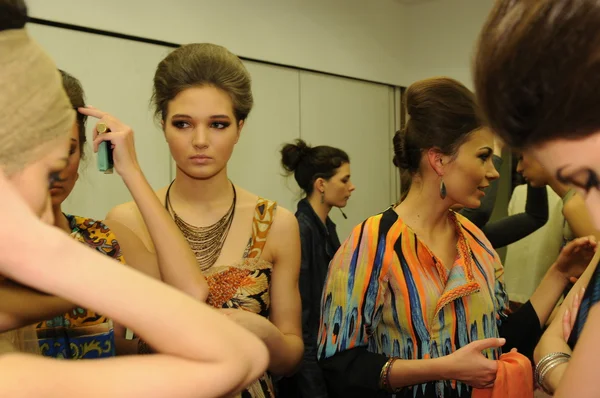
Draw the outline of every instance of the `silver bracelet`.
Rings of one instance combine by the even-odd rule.
[[[552,395],[552,392],[547,389],[544,384],[544,380],[550,371],[559,365],[568,362],[571,356],[569,354],[561,352],[554,352],[546,355],[540,360],[536,366],[535,373],[535,378],[538,385],[542,390],[548,394]]]

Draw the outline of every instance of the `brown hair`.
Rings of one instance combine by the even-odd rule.
[[[203,43],[185,45],[175,50],[159,63],[155,73],[152,100],[155,107],[155,115],[164,121],[167,115],[168,105],[178,94],[186,89],[193,87],[212,86],[220,89],[228,93],[232,101],[234,114],[237,121],[245,120],[252,109],[253,101],[250,76],[240,59],[225,48],[214,44]]]
[[[455,155],[460,145],[466,141],[472,132],[481,127],[480,121],[477,115],[478,112],[473,93],[458,81],[448,78],[441,77],[427,79],[415,82],[407,89],[404,100],[409,118],[403,130],[397,131],[393,138],[394,155],[393,162],[401,171],[401,200],[405,198],[412,181],[412,175],[418,172],[420,164],[422,153],[431,148],[437,148],[445,155]]]
[[[85,97],[82,85],[79,80],[68,73],[59,69],[60,75],[61,73],[63,87],[73,107],[76,111],[80,107],[85,107]],[[84,148],[87,140],[86,133],[86,124],[87,116],[77,112],[76,117],[78,131],[80,155],[82,159],[85,158]]]
[[[337,169],[346,163],[350,162],[349,157],[345,151],[331,146],[320,146],[312,147],[307,145],[305,141],[298,139],[293,143],[285,144],[281,151],[282,159],[282,165],[289,174],[293,173],[297,183],[307,196],[311,195],[314,189],[314,183],[319,177],[328,180],[335,175]]]
[[[394,164],[401,169],[414,173],[418,172],[422,152],[428,149],[436,147],[443,153],[447,155],[455,155],[460,145],[465,142],[471,132],[481,127],[477,114],[477,109],[473,94],[463,85],[457,81],[449,78],[430,78],[413,83],[406,91],[405,100],[407,111],[409,118],[403,130],[397,132],[393,138],[394,154]]]
[[[495,5],[480,35],[474,68],[475,86],[480,106],[489,126],[510,145],[517,148],[524,148],[558,138],[579,138],[600,130],[600,3],[596,0],[498,0]]]

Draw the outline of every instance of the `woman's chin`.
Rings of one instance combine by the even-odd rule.
[[[460,205],[465,208],[472,209],[476,209],[480,207],[481,205],[481,199],[474,197],[470,197],[462,203]]]

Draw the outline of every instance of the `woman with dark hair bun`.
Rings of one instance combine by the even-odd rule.
[[[411,175],[412,182],[405,200],[356,226],[331,261],[323,290],[317,355],[327,383],[329,395],[336,398],[403,397],[470,398],[474,390],[494,388],[501,355],[516,347],[520,353],[510,353],[509,360],[523,365],[522,369],[510,375],[511,385],[517,384],[523,394],[512,396],[526,397],[533,393],[531,367],[525,356],[531,355],[545,323],[571,276],[579,276],[591,255],[588,237],[571,242],[552,266],[529,301],[514,313],[509,312],[502,267],[498,256],[481,230],[464,217],[451,210],[454,206],[477,208],[485,194],[485,188],[499,176],[492,163],[494,135],[479,122],[474,95],[459,82],[446,78],[433,78],[414,83],[407,89],[406,100],[409,119],[404,130],[394,136],[394,164]],[[568,254],[578,247],[588,258],[581,261]],[[505,396],[504,391],[494,392],[494,396]]]
[[[282,396],[288,397],[317,398],[327,398],[327,392],[322,373],[317,363],[316,346],[320,313],[320,299],[329,263],[340,246],[340,242],[336,230],[336,226],[328,216],[333,207],[344,208],[355,188],[351,181],[349,156],[343,150],[328,146],[320,146],[312,147],[299,138],[293,143],[286,144],[281,151],[283,168],[294,177],[305,196],[298,204],[296,214],[300,228],[302,256],[299,286],[302,300],[302,321],[305,350],[303,361],[300,369],[293,377],[286,379],[280,384]]]

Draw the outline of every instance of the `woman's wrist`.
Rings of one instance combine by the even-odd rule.
[[[554,263],[549,269],[547,275],[555,281],[561,284],[565,287],[570,283],[570,278],[574,275],[570,275],[567,270],[563,270],[559,267],[558,263]]]
[[[131,185],[135,185],[142,181],[146,181],[145,175],[144,175],[142,170],[138,165],[130,167],[127,171],[122,172],[120,175],[124,182],[128,187]]]

